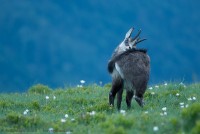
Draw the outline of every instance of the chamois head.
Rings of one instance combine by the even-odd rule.
[[[141,39],[139,36],[141,32],[141,29],[139,30],[135,37],[132,38],[131,35],[134,29],[135,28],[131,28],[126,34],[124,40],[119,44],[117,48],[116,48],[114,53],[117,53],[118,54],[130,49],[136,48],[136,45],[141,42],[147,39]]]

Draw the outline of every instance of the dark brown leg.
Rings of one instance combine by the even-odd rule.
[[[127,91],[126,98],[127,108],[130,109],[131,108],[131,104],[132,98],[134,94],[133,91]]]
[[[109,97],[109,102],[110,106],[114,106],[114,100],[117,92],[121,90],[123,87],[123,80],[121,79],[115,79],[117,80],[113,80],[112,85],[111,92],[110,90]]]
[[[144,106],[143,95],[145,93],[141,92],[137,92],[136,90],[136,94],[135,99],[140,106],[143,107]]]
[[[123,91],[123,88],[122,88],[118,91],[117,96],[117,107],[119,111],[121,108],[121,104]]]

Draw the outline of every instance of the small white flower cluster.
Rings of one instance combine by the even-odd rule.
[[[49,128],[49,133],[54,133],[54,129],[53,128]],[[67,131],[66,134],[72,134],[72,132],[71,131]]]
[[[64,114],[66,115],[64,117],[66,118],[62,118],[61,121],[63,123],[65,123],[67,118],[69,117],[68,114]]]
[[[196,97],[191,97],[187,99],[190,101],[195,101],[196,99]]]
[[[92,112],[88,112],[88,114],[91,116],[93,116],[97,113],[94,111],[90,111]]]
[[[84,86],[80,85],[77,85],[78,88],[82,88]]]
[[[83,86],[84,83],[85,85],[85,80],[80,80],[80,84],[81,82],[80,86],[78,83],[77,87],[79,88],[82,88]]]
[[[162,116],[166,115],[165,116],[168,114],[167,113],[167,108],[165,107],[162,108],[162,113],[159,114]]]
[[[120,110],[120,113],[125,116],[126,112],[125,110]]]
[[[181,95],[178,93],[176,93],[177,98],[179,96]]]
[[[143,113],[147,114],[150,112],[146,111]]]
[[[53,133],[54,131],[54,129],[53,128],[49,128],[49,133]]]
[[[68,118],[70,116],[67,114],[65,114],[65,118]]]
[[[167,86],[169,84],[166,82],[165,81],[164,86]],[[158,88],[159,88],[159,85],[156,85],[153,87]],[[151,90],[153,89],[153,88],[152,86],[147,89]]]
[[[182,103],[179,103],[181,108],[187,108],[189,105],[188,104],[184,105],[184,102],[180,102]]]
[[[80,83],[83,84],[85,83],[85,80],[80,80]]]
[[[66,134],[72,134],[72,132],[71,131],[67,131]]]
[[[47,99],[45,100],[49,100],[49,96],[44,97]]]
[[[163,107],[162,110],[165,111],[168,109],[165,107]]]
[[[23,113],[25,115],[27,115],[29,111],[27,108]]]
[[[168,85],[166,81],[164,84],[164,86],[167,86]]]
[[[45,97],[47,101],[48,100],[51,98],[48,96]],[[53,96],[54,101],[56,98],[56,96]]]
[[[151,90],[159,88],[158,84],[157,86],[156,84],[154,88],[152,87],[147,88],[150,90]],[[155,95],[155,91],[154,93],[152,90],[151,95]]]
[[[155,132],[159,130],[159,127],[158,126],[154,126],[153,128],[153,132],[154,130]]]
[[[71,120],[72,122],[76,120],[74,119],[73,117]]]
[[[152,87],[147,88],[150,90],[151,90],[154,88]]]
[[[63,117],[61,120],[62,123],[65,123],[66,121],[65,117],[64,119]]]

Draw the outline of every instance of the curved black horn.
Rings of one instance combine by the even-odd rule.
[[[132,40],[134,40],[138,38],[141,32],[141,29],[140,29],[137,34]]]
[[[145,40],[146,40],[146,38],[140,39],[140,36],[139,38],[141,31],[141,29],[139,29],[139,30],[135,37],[133,38],[131,38],[131,42],[135,43],[134,44],[135,47],[136,45],[137,44]]]
[[[137,40],[135,44],[137,44],[148,39],[145,38],[143,39],[141,39]]]

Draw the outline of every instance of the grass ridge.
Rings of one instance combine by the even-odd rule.
[[[200,91],[200,84],[198,83],[188,85],[173,83],[165,83],[148,87],[144,97],[146,104],[143,108],[139,107],[137,103],[133,100],[132,108],[127,111],[125,100],[125,92],[123,95],[122,110],[118,111],[115,107],[110,107],[108,104],[108,95],[111,85],[99,86],[95,84],[91,85],[71,88],[57,89],[52,89],[45,85],[40,84],[34,85],[28,89],[28,91],[24,93],[4,93],[0,94],[0,132],[15,132],[19,133],[24,132],[28,132],[41,133],[46,132],[50,133],[54,132],[69,133],[107,133],[111,134],[142,133],[146,133],[150,134],[157,133],[200,133],[200,105],[199,101]]]

